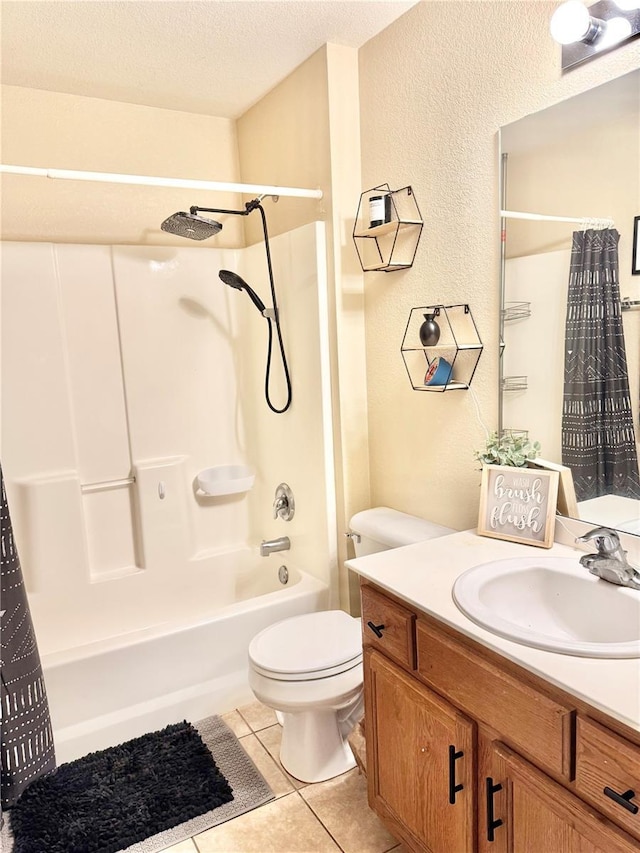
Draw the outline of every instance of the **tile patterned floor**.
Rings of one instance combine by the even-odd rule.
[[[233,711],[223,717],[274,791],[275,799],[267,804],[167,849],[166,853],[342,853],[407,853],[406,848],[390,835],[367,804],[366,781],[357,768],[327,782],[312,784],[303,783],[290,777],[278,761],[281,732],[273,711],[256,702]]]

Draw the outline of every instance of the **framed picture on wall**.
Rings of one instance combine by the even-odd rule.
[[[559,478],[559,472],[529,468],[493,465],[484,465],[482,471],[481,491],[478,526],[477,531],[479,535],[546,548],[553,546]]]
[[[640,275],[640,216],[635,216],[634,222],[632,256],[632,275]]]

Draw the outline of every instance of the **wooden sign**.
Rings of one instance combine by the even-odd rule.
[[[571,468],[538,457],[527,462],[528,467],[543,470],[557,471],[559,475],[559,481],[557,501],[557,513],[567,517],[578,519],[579,515],[575,490]]]
[[[519,467],[484,465],[482,471],[481,496],[477,534],[500,539],[547,548],[553,546],[553,540],[559,477],[558,472]]]

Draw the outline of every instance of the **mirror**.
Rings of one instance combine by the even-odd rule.
[[[626,416],[636,432],[629,440],[628,452],[636,466],[639,446],[640,350],[640,275],[632,274],[632,259],[634,218],[640,215],[640,71],[633,72],[506,126],[500,129],[501,209],[510,213],[502,217],[503,233],[500,290],[500,322],[502,351],[499,375],[500,430],[525,431],[531,440],[541,442],[541,456],[553,463],[563,464],[562,430],[565,389],[565,351],[572,352],[564,341],[573,233],[592,228],[599,233],[606,219],[619,234],[618,249],[622,328],[624,332],[631,410]],[[640,535],[640,500],[633,496],[625,475],[614,484],[599,487],[596,497],[577,488],[577,503],[568,515]],[[580,350],[589,351],[599,333],[596,322]],[[541,214],[539,219],[514,217],[512,213]],[[579,482],[577,466],[574,462],[574,481]],[[566,445],[564,464],[569,464]]]

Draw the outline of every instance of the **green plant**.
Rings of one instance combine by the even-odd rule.
[[[475,458],[484,464],[491,464],[518,467],[525,467],[527,462],[539,456],[541,447],[539,441],[531,442],[526,435],[507,432],[500,435],[495,431],[488,436],[485,448],[479,451],[474,451]]]

